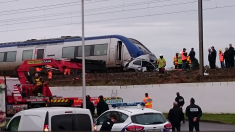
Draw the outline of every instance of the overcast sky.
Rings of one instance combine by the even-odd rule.
[[[117,34],[136,39],[143,43],[147,47],[157,56],[163,54],[167,62],[167,67],[173,66],[173,58],[176,52],[180,52],[184,47],[189,51],[194,46],[196,53],[196,58],[199,58],[198,17],[198,4],[197,0],[90,0],[85,2],[85,37]],[[0,0],[0,43],[19,41],[24,41],[30,39],[39,39],[66,36],[82,36],[81,23],[81,9],[80,0]],[[218,52],[219,48],[223,50],[231,43],[235,46],[235,19],[234,15],[235,7],[235,0],[204,0],[203,3],[204,12],[203,16],[204,24],[204,64],[208,66],[207,51],[209,47],[214,46]],[[217,58],[217,65],[219,65],[219,58]]]

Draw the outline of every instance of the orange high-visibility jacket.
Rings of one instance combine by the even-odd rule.
[[[152,108],[152,98],[150,98],[149,96],[147,97],[142,101],[145,103],[145,107],[148,108]]]
[[[219,53],[219,56],[220,62],[224,61],[224,53]]]
[[[175,65],[178,65],[178,57],[176,56],[175,55],[173,61]]]

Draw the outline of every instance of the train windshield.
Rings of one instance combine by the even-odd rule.
[[[130,38],[128,39],[133,42],[140,50],[144,52],[144,54],[151,54],[151,52],[142,44],[138,41],[134,39]]]

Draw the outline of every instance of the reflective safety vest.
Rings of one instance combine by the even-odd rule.
[[[182,62],[184,60],[187,60],[187,57],[183,54],[186,52],[182,52],[181,54],[182,58]]]
[[[178,64],[182,64],[182,58],[180,54],[178,56]]]
[[[64,75],[66,75],[68,73],[69,76],[70,74],[70,69],[68,68],[67,67],[64,71]]]
[[[41,68],[37,67],[36,66],[36,71],[39,72],[43,71],[42,70]]]
[[[173,61],[175,65],[178,65],[178,57],[176,56],[175,55]]]
[[[190,56],[188,56],[187,61],[190,65],[191,63],[191,61]]]
[[[219,53],[219,56],[220,62],[224,61],[224,53]]]
[[[152,108],[152,98],[150,98],[149,96],[147,97],[142,101],[145,103],[145,107],[148,108]]]
[[[42,82],[40,81],[40,77],[35,79],[36,81],[36,85],[40,86],[41,84],[42,86]]]
[[[166,62],[164,58],[161,59],[160,57],[157,61],[158,67],[159,68],[164,68],[166,64]]]
[[[48,71],[48,79],[52,79],[52,71]]]

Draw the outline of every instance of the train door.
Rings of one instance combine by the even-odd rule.
[[[45,49],[43,48],[36,48],[35,51],[34,59],[44,59],[44,57]]]
[[[123,59],[123,45],[122,41],[118,41],[117,43],[116,54],[116,65],[122,65]]]

